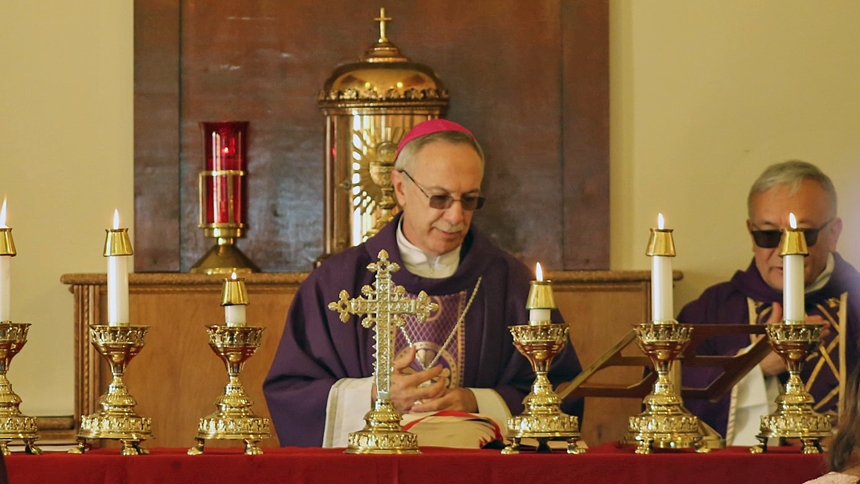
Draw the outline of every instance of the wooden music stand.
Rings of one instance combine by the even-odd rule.
[[[679,358],[683,366],[692,367],[705,367],[722,369],[722,373],[706,387],[701,388],[681,387],[680,393],[683,398],[707,399],[714,402],[721,398],[771,351],[767,337],[762,337],[746,352],[740,354],[725,356],[695,355],[695,351],[705,339],[717,336],[736,334],[765,335],[765,325],[735,324],[699,324],[694,326],[689,343]],[[636,366],[647,368],[651,366],[650,358],[643,355],[623,355],[622,351],[635,341],[637,333],[632,329],[626,335],[569,383],[560,385],[557,393],[561,399],[571,395],[582,397],[642,398],[649,393],[656,378],[656,373],[643,371],[640,379],[628,385],[593,383],[588,382],[599,371],[612,367],[627,367]]]

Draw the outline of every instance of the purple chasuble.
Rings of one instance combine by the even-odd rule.
[[[805,310],[808,315],[819,315],[831,324],[830,333],[809,356],[802,371],[802,378],[816,402],[814,407],[817,412],[836,414],[839,398],[839,372],[847,374],[857,363],[860,338],[860,273],[838,254],[834,252],[835,268],[828,282],[822,289],[805,294]],[[689,324],[738,324],[749,323],[751,309],[759,324],[767,320],[774,302],[782,303],[782,292],[774,290],[765,283],[753,261],[746,271],[737,271],[731,280],[707,288],[698,299],[687,304],[678,315],[678,322]],[[731,396],[727,394],[717,402],[689,398],[684,401],[686,407],[722,435],[726,436]],[[703,342],[696,352],[705,355],[733,355],[750,344],[750,335],[732,335],[710,338]],[[719,374],[719,369],[684,367],[682,371],[683,387],[706,388]],[[841,326],[845,332],[845,359],[841,362],[838,331]],[[788,377],[785,372],[779,379],[784,383]]]
[[[465,357],[464,351],[465,335],[464,327],[458,321],[466,306],[470,294],[462,291],[453,295],[431,296],[431,302],[438,304],[438,309],[430,314],[424,323],[419,323],[413,315],[406,316],[404,326],[398,330],[395,343],[397,357],[408,351],[411,343],[417,349],[415,360],[405,373],[419,372],[437,365],[443,365],[442,377],[447,380],[447,388],[462,387],[462,370]]]
[[[387,249],[391,260],[402,268],[392,274],[393,282],[413,295],[423,290],[437,302],[443,302],[439,325],[408,324],[406,328],[413,341],[432,341],[423,354],[425,358],[433,351],[443,351],[439,361],[458,376],[452,386],[494,389],[503,398],[513,414],[522,413],[523,401],[535,377],[528,360],[515,349],[508,326],[527,323],[525,306],[532,274],[524,264],[499,248],[472,226],[461,248],[459,267],[452,276],[440,279],[425,278],[411,273],[405,268],[396,240],[396,228],[401,216],[399,215],[365,243],[331,256],[308,276],[299,289],[290,307],[284,332],[263,389],[281,446],[321,446],[329,391],[339,379],[372,377],[373,373],[373,330],[361,327],[359,316],[353,316],[346,324],[340,321],[336,312],[326,309],[329,302],[336,301],[341,290],[347,290],[352,298],[358,296],[362,286],[372,284],[375,274],[367,270],[367,264],[376,261],[379,250]],[[554,385],[573,379],[582,370],[574,350],[570,344],[554,359],[549,376]],[[440,348],[472,294],[479,276],[483,280],[458,332],[446,348]],[[582,417],[583,401],[572,397],[562,403],[562,411]],[[405,339],[398,328],[397,349],[405,347]],[[564,322],[556,309],[551,316],[554,322]],[[369,407],[369,401],[358,403]]]

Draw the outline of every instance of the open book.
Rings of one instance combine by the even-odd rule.
[[[500,427],[494,420],[484,415],[457,411],[441,411],[424,413],[411,413],[403,415],[401,423],[404,429],[417,435],[419,446],[431,446],[457,448],[499,448],[503,447],[504,438]]]

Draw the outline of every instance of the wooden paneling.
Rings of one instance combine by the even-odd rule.
[[[189,447],[193,445],[199,419],[215,411],[214,399],[223,392],[227,379],[224,363],[209,349],[205,325],[222,323],[224,314],[220,304],[221,277],[185,274],[130,274],[130,318],[133,323],[150,326],[144,349],[132,360],[125,377],[129,390],[138,400],[137,410],[143,416],[152,418],[155,439],[148,445],[162,447]],[[649,289],[648,272],[571,271],[550,273],[558,307],[571,327],[571,337],[584,367],[592,362],[635,324],[644,321],[648,315]],[[258,414],[269,415],[262,393],[262,383],[273,358],[283,330],[285,315],[304,274],[250,274],[246,279],[251,304],[247,308],[248,324],[266,327],[261,348],[245,365],[241,378]],[[72,274],[61,277],[64,283],[71,285],[75,299],[76,351],[76,420],[95,411],[97,398],[106,391],[111,378],[108,367],[90,343],[88,324],[104,324],[106,309],[104,294],[106,281],[103,274]],[[590,446],[618,439],[624,434],[628,416],[638,414],[641,401],[632,400],[587,399],[582,436]],[[642,373],[634,368],[636,374],[614,375],[601,381],[608,383],[627,382]],[[235,442],[207,441],[207,446],[239,445]],[[262,441],[263,446],[277,446],[277,440]]]
[[[179,264],[180,204],[179,193],[180,177],[179,148],[180,94],[178,81],[180,74],[180,11],[178,2],[174,0],[135,1],[134,21],[135,25],[135,46],[134,65],[135,72],[134,127],[135,241],[135,265],[138,270],[157,271],[179,271]]]
[[[609,259],[609,148],[609,34],[607,1],[562,1],[562,17],[568,27],[562,30],[563,60],[562,128],[563,202],[563,267],[569,269],[607,268]]]
[[[203,164],[200,121],[249,120],[248,230],[239,247],[266,272],[298,272],[307,270],[323,250],[323,147],[324,119],[317,106],[317,92],[337,65],[357,59],[379,34],[373,21],[381,5],[366,0],[317,2],[135,0],[135,135],[136,271],[187,271],[214,241],[205,239],[198,225],[197,175]],[[447,117],[471,128],[484,146],[488,160],[484,186],[489,202],[474,221],[500,245],[526,262],[541,261],[550,269],[607,269],[608,263],[608,0],[494,0],[417,2],[410,0],[390,0],[385,6],[393,19],[387,35],[411,60],[432,66],[452,94]]]

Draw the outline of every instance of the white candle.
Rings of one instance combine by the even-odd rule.
[[[651,286],[652,321],[668,321],[674,319],[673,312],[672,269],[672,264],[671,257],[659,255],[652,255],[652,262]],[[658,230],[664,230],[664,220],[661,212],[658,216]]]
[[[529,309],[529,321],[535,322],[542,321],[550,321],[551,313],[551,309],[539,309]],[[536,265],[536,280],[542,283],[543,279],[542,269],[539,261]]]
[[[2,255],[0,258],[0,321],[11,321],[11,255]],[[7,228],[6,223],[6,197],[0,209],[0,228]]]
[[[111,326],[121,326],[129,324],[128,281],[128,259],[126,255],[113,255],[108,257],[107,287],[108,305],[108,324]],[[113,229],[119,229],[119,219],[118,210],[115,210],[113,225]]]
[[[228,327],[242,327],[246,325],[246,308],[245,304],[235,304],[231,303],[224,305],[225,313],[225,322]],[[232,281],[225,280],[222,298],[228,293],[228,288],[231,283],[238,285],[237,292],[233,295],[244,294],[244,282],[240,280],[237,280],[237,275],[234,271],[231,275]]]
[[[5,321],[11,321],[11,256],[0,256],[0,322]]]
[[[246,309],[244,305],[227,305],[225,308],[225,322],[228,327],[241,327],[246,325]]]
[[[805,321],[804,300],[804,254],[787,254],[783,256],[783,295],[784,317],[785,321]],[[796,219],[794,214],[790,213],[790,225],[792,229],[797,229],[797,224]]]

